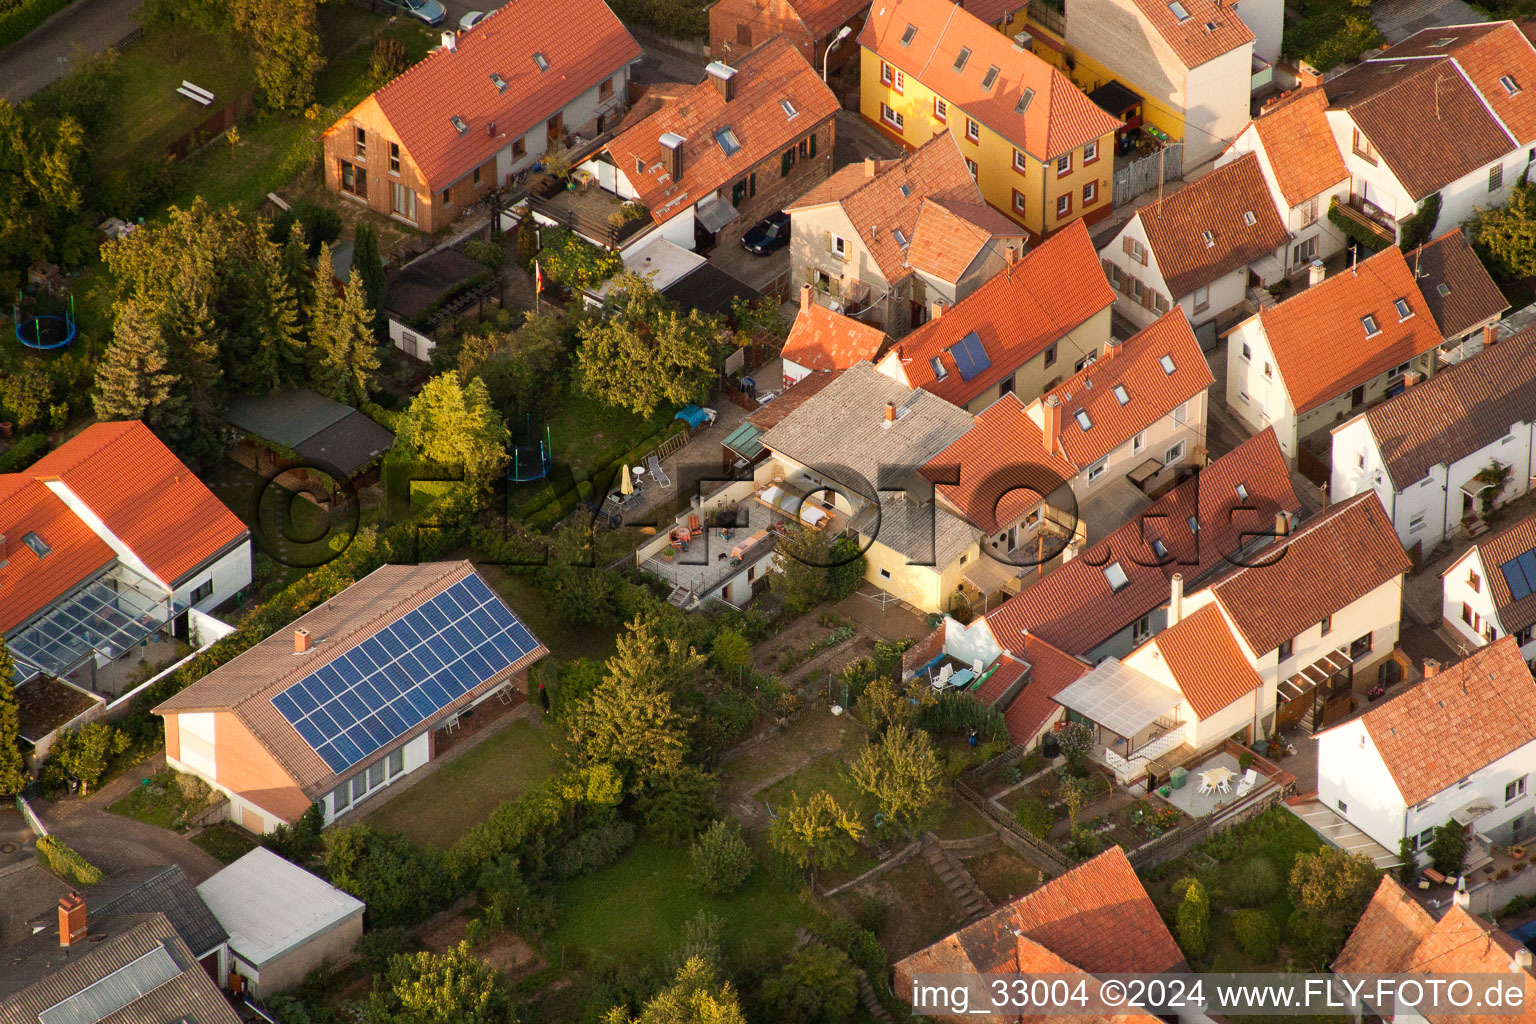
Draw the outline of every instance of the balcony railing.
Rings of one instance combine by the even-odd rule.
[[[1339,203],[1334,207],[1342,217],[1371,233],[1387,244],[1395,244],[1397,240],[1397,225],[1383,214],[1370,212],[1366,208],[1367,204],[1358,197],[1352,195],[1348,203]]]

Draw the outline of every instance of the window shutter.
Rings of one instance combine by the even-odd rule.
[[[840,288],[841,282],[840,278],[831,278],[829,284],[829,291],[831,296],[835,298],[840,297]]]
[[[833,246],[831,232],[824,232],[824,247],[826,252],[830,253],[834,251]]]
[[[1122,237],[1123,249],[1126,254],[1131,255],[1134,259],[1134,243],[1132,238],[1128,235]]]

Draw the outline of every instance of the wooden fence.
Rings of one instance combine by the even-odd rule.
[[[249,89],[206,118],[194,128],[180,136],[167,146],[167,153],[175,160],[183,159],[232,127],[252,108],[255,90]]]
[[[1052,875],[1059,875],[1069,869],[1070,864],[1057,849],[1026,830],[992,801],[986,798],[962,778],[954,782],[955,792],[968,804],[981,813],[996,826],[1009,846],[1043,871]]]

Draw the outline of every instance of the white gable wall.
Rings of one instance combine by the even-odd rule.
[[[1183,167],[1195,167],[1216,157],[1227,144],[1241,132],[1249,120],[1253,45],[1245,44],[1189,71],[1187,77]]]
[[[1099,251],[1101,262],[1112,263],[1126,276],[1134,279],[1171,301],[1168,287],[1160,271],[1155,254],[1151,250],[1139,212],[1133,216],[1105,248]],[[1139,328],[1148,326],[1156,320],[1160,314],[1139,304],[1135,298],[1116,287],[1114,309],[1129,319]],[[1143,266],[1132,259],[1124,249],[1126,237],[1139,243],[1147,253],[1147,264]]]
[[[1254,315],[1234,329],[1228,336],[1228,350],[1226,400],[1228,408],[1256,432],[1273,425],[1280,449],[1288,459],[1295,459],[1297,446],[1296,417],[1279,368],[1271,350],[1261,320]],[[1266,365],[1270,367],[1271,373],[1265,374]],[[1244,345],[1249,346],[1244,356]]]
[[[1318,799],[1328,808],[1338,813],[1376,842],[1395,853],[1405,833],[1407,809],[1400,792],[1361,720],[1356,718],[1318,734]]]

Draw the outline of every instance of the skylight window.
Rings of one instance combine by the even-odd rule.
[[[1520,88],[1518,84],[1511,75],[1504,75],[1499,77],[1499,82],[1505,89],[1508,95],[1512,96],[1520,92]]]
[[[899,186],[899,190],[904,198],[910,197],[911,193],[911,186],[908,184],[903,184]]]
[[[1189,516],[1186,521],[1189,528],[1192,534],[1198,533],[1200,528],[1199,522],[1195,516]]]
[[[1366,337],[1372,337],[1380,333],[1380,329],[1373,315],[1368,315],[1360,319],[1365,330]]]
[[[1105,577],[1113,591],[1118,591],[1129,584],[1128,577],[1120,562],[1116,561],[1105,567],[1103,571]]]
[[[549,63],[545,55],[541,52],[534,52],[533,59],[540,72],[546,72],[549,68]]]
[[[498,73],[492,72],[489,77],[498,92],[504,92],[507,87],[507,83],[503,77]]]
[[[1443,297],[1448,296],[1451,292],[1451,287],[1446,282],[1442,282],[1436,285],[1437,294]]]
[[[792,120],[798,115],[798,111],[790,100],[782,98],[779,102],[788,119]]]
[[[962,47],[953,64],[953,71],[957,73],[962,72],[972,54],[969,48]]]
[[[1164,354],[1159,361],[1161,366],[1166,375],[1170,375],[1174,373],[1176,368],[1174,361],[1170,354]]]
[[[994,65],[989,67],[983,78],[982,83],[983,90],[990,90],[996,82],[1000,69]]]
[[[917,26],[908,23],[900,39],[900,45],[904,47],[909,46],[914,39],[917,32]]]
[[[1205,28],[1207,32],[1214,32],[1217,27],[1216,23],[1212,21],[1205,22]]]
[[[1169,9],[1174,15],[1180,24],[1190,19],[1191,15],[1179,0],[1175,0],[1168,4]]]
[[[1203,240],[1206,248],[1210,248],[1214,247],[1215,241],[1213,231],[1207,230],[1203,232]]]
[[[1084,431],[1088,431],[1093,425],[1090,417],[1086,410],[1079,409],[1075,412],[1074,416],[1078,424]]]
[[[1129,401],[1129,395],[1127,390],[1122,384],[1116,384],[1113,389],[1113,393],[1120,405],[1126,405]]]
[[[1399,317],[1400,321],[1405,320],[1413,315],[1411,307],[1405,298],[1399,298],[1394,301],[1394,305]]]
[[[1249,492],[1245,484],[1240,482],[1235,487],[1235,491],[1239,499],[1247,500]]]
[[[715,130],[714,137],[724,153],[728,157],[733,155],[740,150],[741,146],[738,138],[730,126],[725,126]]]
[[[1035,95],[1035,90],[1026,87],[1016,105],[1015,110],[1017,114],[1024,114],[1030,105]]]
[[[1244,225],[1252,227],[1256,222],[1256,215],[1251,211],[1245,211],[1243,217]]]
[[[51,553],[52,549],[36,532],[29,532],[22,537],[22,541],[38,558],[42,558]]]
[[[459,115],[454,115],[450,117],[451,123],[459,135],[465,134],[468,130],[467,124]]]
[[[908,240],[902,231],[898,229],[893,229],[892,233],[899,246],[904,248],[908,245]]]
[[[1429,48],[1443,48],[1450,45],[1456,41],[1456,37],[1441,37],[1428,44]]]
[[[1151,543],[1151,547],[1155,555],[1160,559],[1167,556],[1168,550],[1165,544],[1160,540],[1154,539]]]
[[[944,380],[947,376],[947,371],[940,357],[936,356],[930,360],[931,367],[937,380]]]

